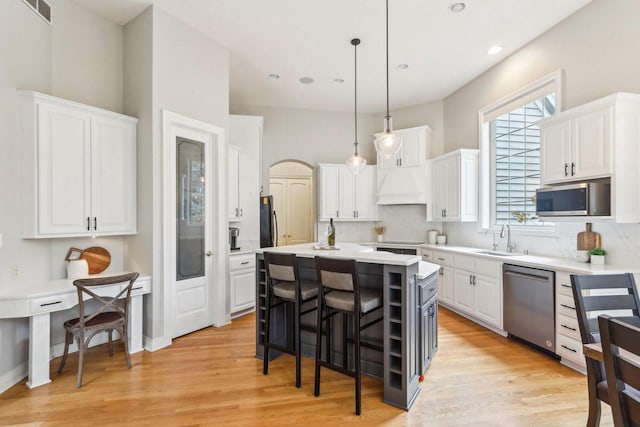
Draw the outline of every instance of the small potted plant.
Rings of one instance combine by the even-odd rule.
[[[600,265],[606,264],[605,263],[605,256],[607,252],[604,249],[600,248],[596,248],[589,251],[590,259],[591,264]]]

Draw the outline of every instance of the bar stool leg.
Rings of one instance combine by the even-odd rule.
[[[317,319],[316,342],[316,350],[315,371],[314,392],[314,396],[319,396],[320,392],[320,363],[322,351],[321,345],[322,343],[323,327],[322,329],[323,306],[322,302],[318,299]]]
[[[355,383],[356,415],[361,415],[361,375],[360,368],[361,370],[360,355],[360,316],[357,310],[354,314],[354,345],[355,349],[354,353],[355,375]]]
[[[296,362],[296,387],[299,388],[301,387],[301,346],[300,317],[300,299],[297,295],[294,305],[294,330],[295,328],[294,337],[294,343]]]

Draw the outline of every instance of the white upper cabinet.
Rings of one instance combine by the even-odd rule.
[[[228,150],[228,202],[227,206],[228,210],[228,221],[238,221],[241,219],[243,212],[240,203],[240,148],[235,146],[229,145]]]
[[[640,223],[640,147],[640,94],[616,93],[608,96],[557,114],[540,122],[541,136],[541,183],[547,185],[603,178],[609,179],[611,184],[611,216],[619,223]]]
[[[425,164],[427,157],[427,152],[430,142],[431,130],[429,126],[420,126],[418,127],[396,130],[393,132],[402,138],[402,144],[397,156],[388,159],[379,155],[377,160],[379,168],[413,167]],[[382,134],[374,134],[376,138]]]
[[[427,215],[428,219],[432,218],[435,221],[461,222],[466,221],[477,221],[478,215],[478,150],[461,149],[432,159],[432,210]]]
[[[119,235],[136,233],[136,131],[137,119],[34,92],[21,92],[23,117],[23,237],[29,238],[68,237],[91,235]]]
[[[319,220],[328,221],[331,217],[335,220],[364,221],[376,221],[377,213],[375,197],[376,167],[368,166],[356,176],[345,165],[333,164],[319,164]]]
[[[545,121],[541,126],[541,153],[543,161],[541,167],[541,178],[543,184],[548,184],[598,178],[610,176],[613,172],[611,151],[612,147],[612,122],[613,106],[589,112],[564,120]]]

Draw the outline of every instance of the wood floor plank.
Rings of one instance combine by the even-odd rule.
[[[127,370],[121,346],[116,346],[114,357],[108,357],[106,346],[92,347],[85,361],[84,387],[75,389],[77,354],[70,355],[65,372],[57,375],[58,359],[51,362],[52,384],[30,390],[22,382],[0,395],[0,425],[38,426],[103,425],[150,426],[165,425],[196,426],[219,426],[260,425],[264,426],[361,424],[395,426],[584,426],[587,415],[586,377],[561,365],[555,360],[514,341],[506,339],[442,308],[439,314],[439,351],[421,384],[421,392],[411,410],[406,412],[382,403],[382,380],[363,376],[362,416],[354,416],[353,379],[326,369],[322,371],[321,396],[313,397],[313,359],[302,358],[302,388],[295,389],[294,357],[286,354],[270,363],[269,376],[262,375],[262,362],[254,357],[254,315],[247,315],[222,328],[208,328],[175,340],[172,346],[153,353],[143,352],[132,355],[132,368]],[[609,406],[603,404],[602,427],[612,425]]]

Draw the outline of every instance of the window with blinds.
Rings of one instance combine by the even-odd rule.
[[[508,224],[512,225],[542,227],[550,225],[538,221],[535,215],[535,191],[540,185],[540,130],[536,123],[543,118],[553,115],[555,111],[555,92],[548,94],[498,116],[490,122],[490,133],[493,167],[493,203],[494,209],[492,221],[494,225]]]

